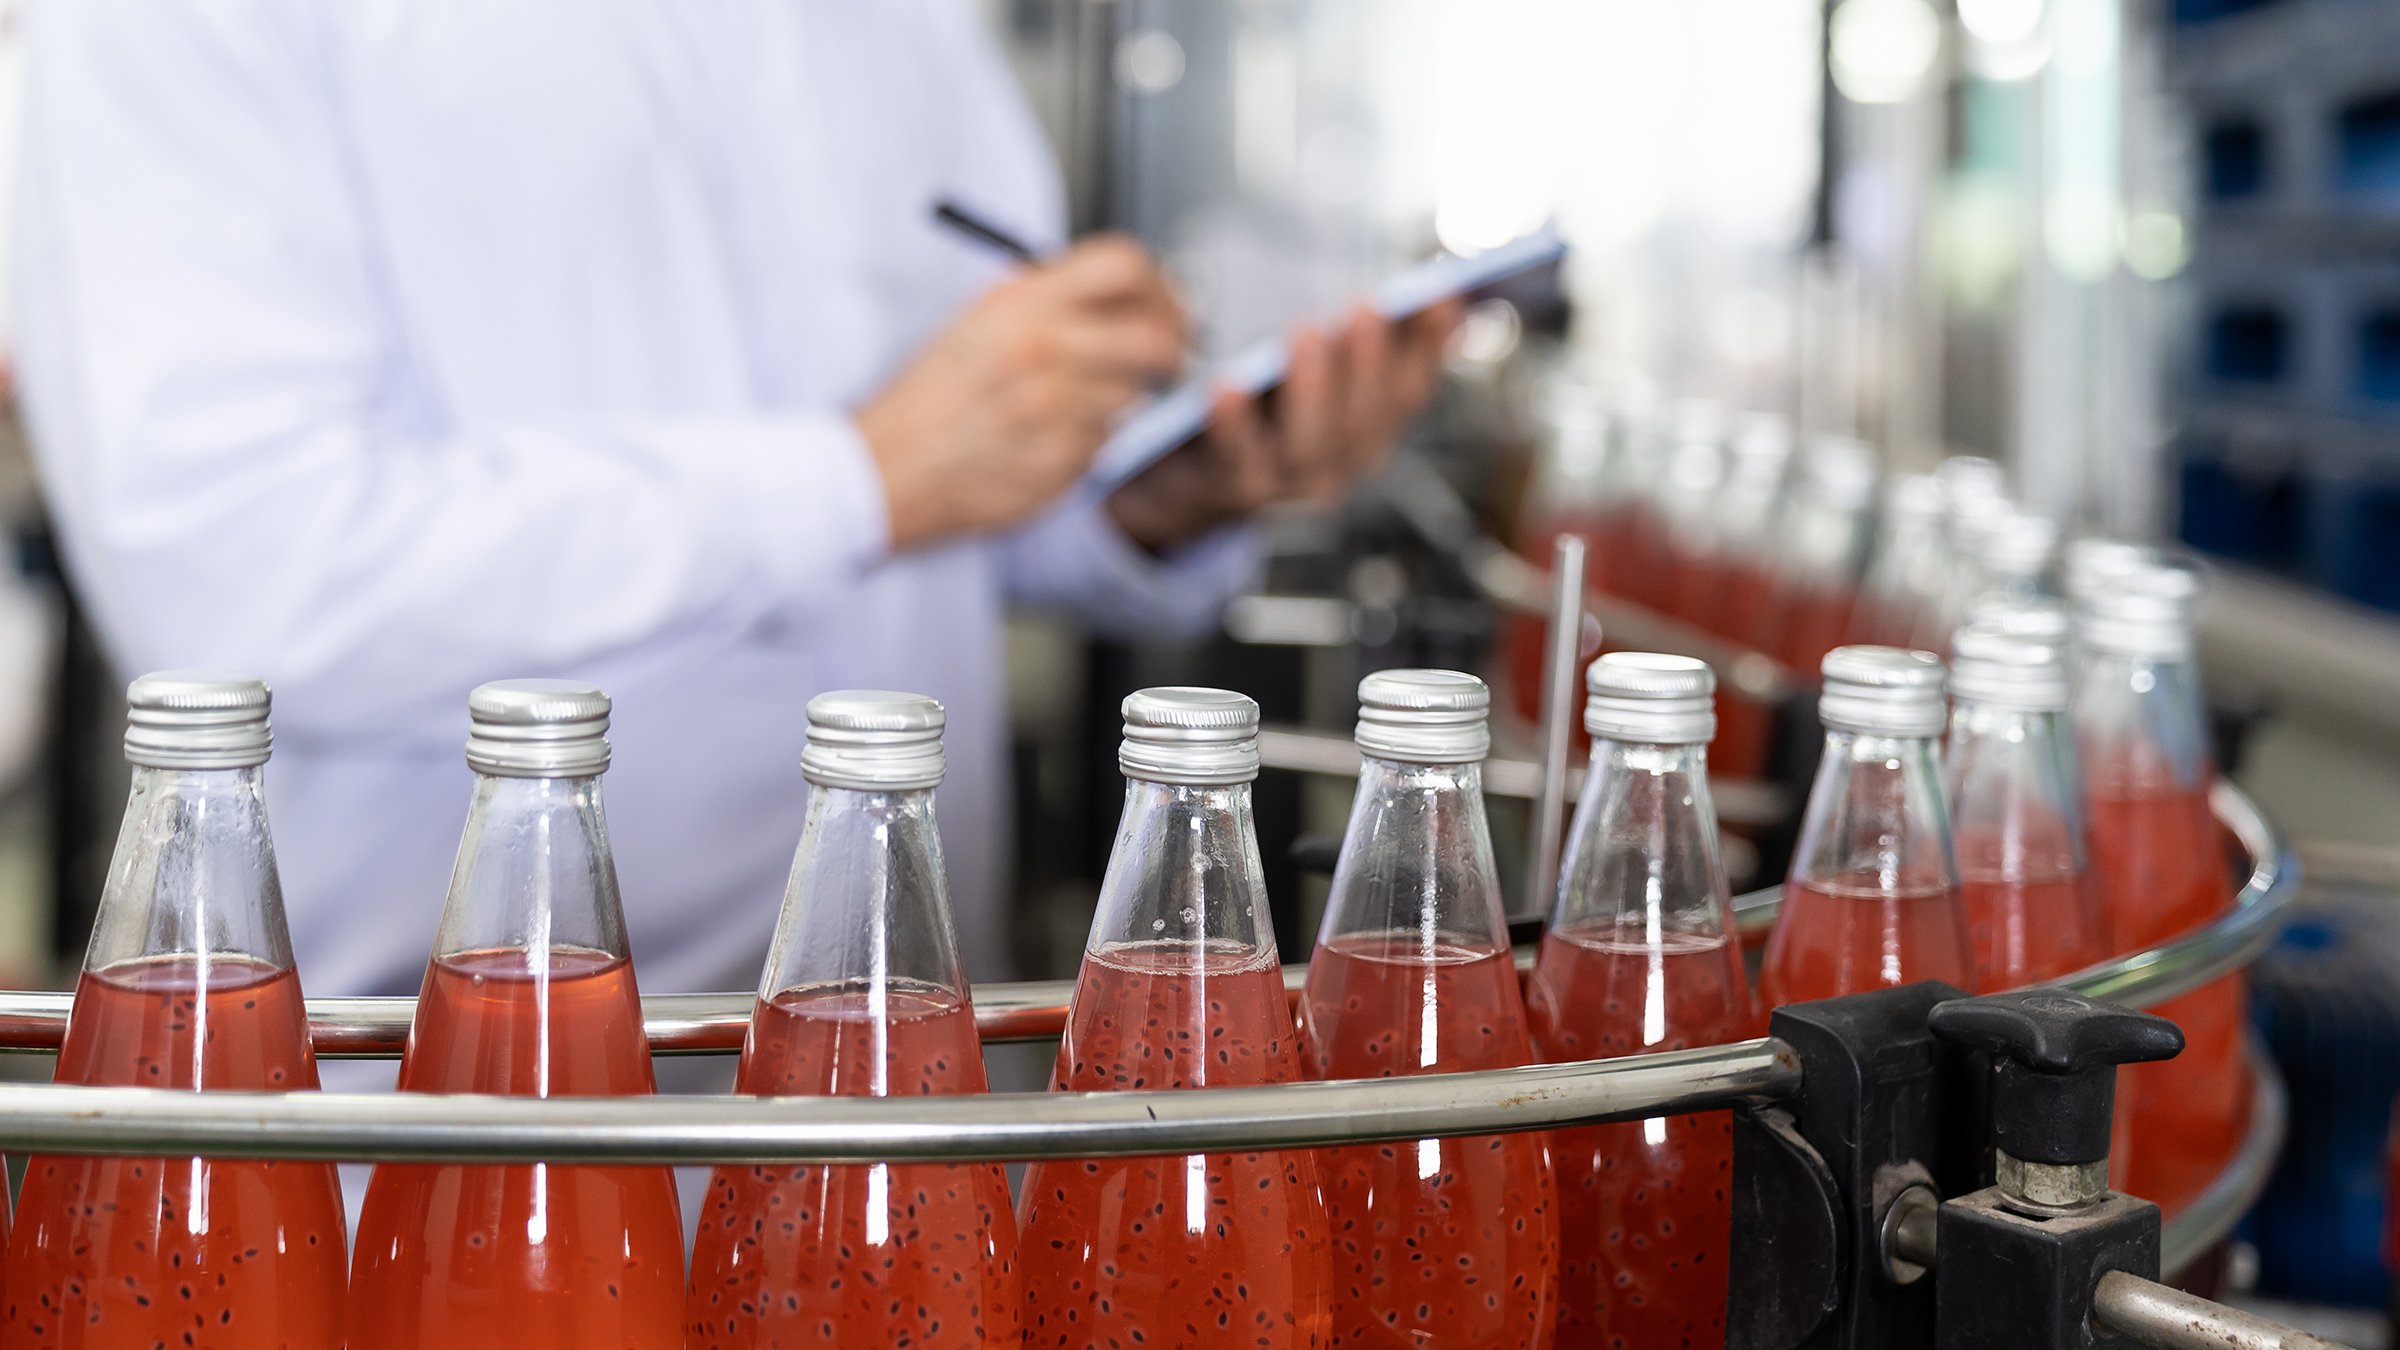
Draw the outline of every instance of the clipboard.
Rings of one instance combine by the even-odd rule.
[[[1104,491],[1123,484],[1161,458],[1197,438],[1207,426],[1212,391],[1220,381],[1253,396],[1266,396],[1282,384],[1289,365],[1286,341],[1276,336],[1248,346],[1202,377],[1189,380],[1128,414],[1105,443],[1086,478]],[[1476,300],[1492,297],[1543,274],[1554,274],[1568,250],[1565,241],[1553,230],[1544,230],[1471,256],[1440,254],[1389,277],[1372,295],[1373,308],[1389,320],[1402,321],[1455,297]]]

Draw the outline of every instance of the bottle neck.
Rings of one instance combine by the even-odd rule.
[[[1602,738],[1594,740],[1590,770],[1581,793],[1562,863],[1552,922],[1554,930],[1602,929],[1601,940],[1655,944],[1674,937],[1720,942],[1727,933],[1728,888],[1704,745],[1625,742]]]
[[[264,798],[262,765],[234,769],[199,770],[137,766],[85,962],[88,971],[148,956],[241,957],[281,970],[293,965]]]
[[[1830,729],[1802,822],[1791,875],[1794,882],[1891,894],[1919,894],[1954,890],[1958,876],[1944,791],[1939,774],[1936,741],[1930,737],[1901,737]]]
[[[760,991],[763,999],[802,989],[867,988],[870,992],[898,987],[963,999],[967,992],[958,952],[932,790],[874,791],[814,786]]]
[[[1136,945],[1166,951],[1166,959],[1196,966],[1206,958],[1213,966],[1273,963],[1276,950],[1256,840],[1250,784],[1192,785],[1129,780],[1125,806],[1100,895],[1087,951],[1095,956],[1111,948]]]
[[[1424,959],[1451,950],[1485,953],[1506,948],[1506,924],[1482,792],[1480,764],[1408,764],[1370,756],[1365,760],[1319,936],[1320,944],[1353,935],[1395,935],[1386,950],[1404,940]]]
[[[2095,796],[2204,791],[2214,771],[2197,665],[2189,656],[2137,656],[2086,648],[2076,674],[2072,716],[2086,775]]]
[[[540,969],[554,949],[579,949],[618,958],[628,956],[618,883],[607,836],[598,775],[544,778],[479,775],[436,940],[435,957],[502,948],[527,951],[530,965]]]
[[[2083,809],[2074,744],[2063,713],[1964,701],[1955,705],[1944,757],[1945,790],[1952,815],[1957,854],[1964,874],[1980,878],[1993,874],[2018,879],[2080,874],[2084,867]]]

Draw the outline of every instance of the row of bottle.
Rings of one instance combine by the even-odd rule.
[[[1730,1131],[1721,1113],[1528,1136],[1293,1153],[1040,1164],[1029,1170],[1017,1225],[999,1168],[896,1165],[720,1169],[686,1283],[674,1191],[660,1168],[386,1166],[375,1174],[345,1290],[339,1200],[323,1165],[34,1159],[5,1271],[0,1344],[341,1344],[357,1345],[768,1344],[875,1337],[919,1344],[1101,1344],[1160,1336],[1179,1344],[1543,1344],[1710,1342],[1721,1336]],[[1476,768],[1488,744],[1481,682],[1446,672],[1387,672],[1362,686],[1364,775],[1297,1022],[1285,1004],[1249,818],[1257,709],[1222,690],[1147,690],[1126,702],[1127,803],[1055,1072],[1070,1091],[1279,1082],[1588,1058],[1734,1040],[1758,1026],[1733,941],[1706,777],[1713,679],[1697,661],[1618,652],[1592,665],[1586,723],[1596,748],[1530,995],[1520,996],[1502,925]],[[268,747],[265,690],[255,682],[167,676],[136,682],[127,744],[137,781],[59,1070],[62,1081],[198,1088],[308,1088],[314,1075],[257,785]],[[570,1095],[648,1092],[652,1084],[599,803],[608,701],[582,685],[515,681],[474,695],[475,800],[402,1072],[403,1090]],[[740,1071],[740,1091],[775,1094],[976,1092],[983,1074],[946,903],[930,789],[941,779],[940,708],[911,695],[845,694],[814,700],[804,769],[816,788]],[[1940,664],[1897,650],[1843,649],[1827,661],[1828,756],[1763,979],[1774,1002],[1927,976],[1973,983],[1932,742],[1944,725]],[[2010,810],[2064,805],[2054,693],[2057,655],[2027,611],[1962,646],[1951,768],[1965,820],[1976,820],[1987,760]],[[2016,891],[2021,935],[2055,928],[2038,885]]]

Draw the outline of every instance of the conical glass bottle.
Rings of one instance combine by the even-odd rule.
[[[1828,437],[1812,445],[1804,459],[1794,501],[1780,521],[1779,562],[1781,573],[1776,612],[1777,631],[1771,650],[1783,663],[1797,669],[1814,668],[1848,631],[1867,542],[1875,480],[1873,453],[1857,442]]]
[[[59,1083],[220,1091],[295,1091],[319,1085],[299,981],[293,965],[261,782],[271,746],[268,688],[255,678],[182,670],[145,676],[131,683],[125,752],[134,769],[131,792],[54,1076]],[[344,1341],[345,1223],[335,1170],[325,1163],[32,1157],[8,1253],[6,1316],[0,1320],[0,1347],[250,1345],[336,1350]]]
[[[1120,765],[1129,780],[1127,798],[1054,1070],[1058,1090],[1169,1089],[1296,1082],[1304,1074],[1275,946],[1255,838],[1250,788],[1258,769],[1256,704],[1240,694],[1214,689],[1156,687],[1126,698]],[[1137,1344],[1280,1350],[1326,1343],[1332,1272],[1316,1158],[1304,1151],[1035,1163],[1024,1176],[1019,1243],[1029,1348]]]
[[[1717,501],[1714,534],[1717,541],[1719,589],[1698,614],[1698,623],[1719,636],[1759,649],[1772,644],[1777,580],[1774,545],[1793,439],[1788,422],[1761,414],[1748,418],[1728,447],[1729,465],[1723,490]],[[1716,703],[1719,731],[1710,753],[1716,769],[1731,776],[1757,778],[1768,772],[1775,711],[1768,703],[1721,689]]]
[[[1525,1010],[1507,933],[1481,789],[1481,762],[1488,751],[1488,691],[1474,676],[1439,670],[1396,670],[1370,675],[1361,683],[1357,740],[1365,762],[1301,1002],[1299,1031],[1310,1076],[1320,1079],[1371,1078],[1522,1066],[1533,1060]],[[1532,1347],[1547,1345],[1555,1297],[1559,1237],[1546,1137],[1523,1134],[1330,1149],[1320,1155],[1333,1256],[1333,1341],[1355,1346]]]
[[[2229,907],[2234,888],[2223,837],[2208,803],[2215,777],[2193,645],[2192,619],[2201,584],[2195,568],[2155,557],[2120,555],[2076,598],[2081,659],[2075,682],[2074,717],[2086,781],[2092,867],[2111,944],[2120,953],[2152,947],[2216,919]],[[2184,1027],[2187,1048],[2175,1060],[2131,1067],[2120,1079],[2120,1115],[2128,1123],[2129,1156],[2120,1171],[2122,1188],[2177,1211],[2200,1193],[2238,1146],[2248,1123],[2249,1080],[2240,1055],[2245,985],[2237,974],[2152,1009]]]
[[[1850,630],[1853,641],[1903,647],[1938,636],[1933,632],[1948,576],[1947,494],[1939,479],[1931,475],[1896,475],[1887,483],[1875,545]]]
[[[1714,677],[1705,664],[1685,657],[1626,652],[1604,655],[1587,670],[1586,725],[1593,737],[1592,760],[1563,861],[1556,903],[1528,997],[1538,1052],[1549,1062],[1579,1061],[1724,1043],[1756,1033],[1757,1012],[1727,919],[1728,889],[1707,773]],[[1722,1346],[1730,1233],[1731,1121],[1715,1111],[1560,1131],[1553,1142],[1561,1204],[1562,1266],[1558,1345]]]
[[[1762,992],[1770,1007],[1930,979],[1976,987],[1937,752],[1946,721],[1943,665],[1929,654],[1872,646],[1839,647],[1823,661],[1819,716],[1827,731],[1823,755],[1806,805],[1799,841],[1761,971]]]
[[[550,1097],[651,1094],[655,1085],[602,808],[599,780],[609,761],[609,697],[593,686],[558,680],[508,680],[473,690],[467,760],[477,773],[469,816],[397,1084],[402,1091]],[[681,1216],[670,1168],[545,1165],[385,1165],[376,1168],[361,1213],[352,1284],[352,1350],[487,1350],[680,1344],[684,1290]]]
[[[1950,680],[1954,703],[1945,758],[1946,780],[1972,957],[1984,992],[2048,983],[2108,956],[2095,890],[2088,880],[2080,789],[2067,721],[2068,673],[2059,647],[2012,633],[1998,624],[1971,624],[1954,638]]]
[[[1610,576],[1621,571],[1620,547],[1631,524],[1633,504],[1620,462],[1610,449],[1611,418],[1602,410],[1600,393],[1570,375],[1553,375],[1537,403],[1533,464],[1517,531],[1519,551],[1538,568],[1549,568],[1557,539],[1571,534],[1586,542],[1586,586],[1594,590],[1606,590]],[[1511,614],[1504,624],[1508,692],[1520,717],[1539,718],[1546,665],[1547,627],[1539,615]]]
[[[927,696],[846,690],[811,699],[803,772],[811,786],[809,808],[737,1077],[737,1092],[772,1096],[901,1096],[984,1092],[985,1069],[948,899],[933,797],[944,771],[942,707]],[[1005,1174],[999,1165],[877,1164],[849,1166],[719,1167],[713,1176],[692,1259],[685,1345],[692,1350],[758,1350],[787,1345],[905,1344],[937,1350],[1021,1345],[1015,1230]]]

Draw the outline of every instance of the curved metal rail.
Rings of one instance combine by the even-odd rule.
[[[1164,1154],[1483,1134],[1710,1109],[1793,1093],[1800,1073],[1787,1047],[1771,1039],[1709,1049],[1487,1072],[1243,1089],[896,1099],[673,1097],[642,1099],[526,1099],[344,1094],[226,1094],[27,1085],[0,1086],[0,1147],[47,1152],[194,1153],[233,1157],[661,1162],[914,1160]],[[2164,947],[2092,968],[2068,983],[2139,1006],[2181,993],[2245,962],[2268,942],[2298,880],[2285,845],[2241,793],[2220,786],[2214,805],[2255,861],[2234,909],[2222,920]],[[645,999],[651,1037],[669,1051],[720,1052],[738,1047],[752,1001],[746,994]],[[410,999],[310,1001],[311,1022],[328,1053],[393,1054],[405,1040]],[[1070,986],[1054,982],[978,989],[978,1024],[993,1041],[1057,1034]],[[13,994],[0,999],[0,1038],[20,1048],[54,1047],[64,1026],[66,996]],[[2186,1229],[2196,1243],[2218,1211],[2212,1206]]]
[[[1485,1072],[1188,1091],[1000,1094],[896,1099],[727,1097],[563,1098],[310,1093],[262,1094],[22,1085],[0,1087],[0,1147],[23,1152],[392,1161],[530,1161],[664,1164],[1000,1160],[1180,1154],[1229,1149],[1277,1149],[1521,1131],[1725,1107],[1796,1092],[1801,1068],[1788,1045],[1765,1039],[1666,1054]]]

